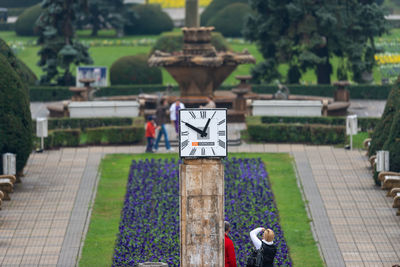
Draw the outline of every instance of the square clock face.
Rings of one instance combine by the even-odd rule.
[[[179,142],[180,144],[179,149],[180,157],[227,157],[227,109],[180,109],[180,118],[179,125],[180,123]]]

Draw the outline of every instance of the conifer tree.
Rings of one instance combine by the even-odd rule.
[[[244,32],[247,39],[256,42],[264,58],[263,62],[257,65],[252,74],[256,79],[269,81],[282,78],[278,70],[278,64],[283,63],[289,64],[289,83],[298,82],[302,72],[312,68],[316,73],[319,84],[330,84],[330,76],[333,72],[330,58],[334,55],[348,60],[348,70],[353,73],[353,79],[358,82],[362,82],[363,74],[372,70],[376,49],[374,43],[374,37],[382,34],[387,30],[387,26],[382,8],[376,4],[374,0],[249,0],[250,5],[256,12],[248,18]]]
[[[118,36],[122,36],[123,32],[124,24],[126,23],[126,19],[124,17],[125,12],[123,0],[88,0],[88,10],[81,10],[78,15],[79,16],[78,23],[80,26],[88,24],[92,25],[92,36],[97,36],[99,30],[110,26],[116,30]]]
[[[40,35],[38,39],[38,44],[42,46],[39,52],[40,60],[37,64],[42,67],[45,74],[40,79],[40,84],[50,84],[55,78],[58,85],[71,85],[75,84],[75,78],[70,71],[70,64],[78,65],[82,63],[87,64],[91,64],[92,60],[89,55],[88,48],[78,41],[75,37],[75,31],[74,24],[76,21],[76,14],[78,9],[83,9],[87,8],[87,4],[86,0],[44,0],[42,3],[43,12],[37,22]],[[59,73],[59,68],[64,69],[64,73]]]

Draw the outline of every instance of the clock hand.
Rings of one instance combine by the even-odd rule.
[[[197,132],[201,134],[202,136],[203,132],[203,131],[186,122],[182,122],[186,124],[185,125]]]
[[[209,118],[204,128],[203,129],[203,133],[202,131],[201,137],[206,137],[207,136],[207,132],[206,132],[211,119]]]

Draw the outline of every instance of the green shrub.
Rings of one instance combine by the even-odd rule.
[[[35,5],[41,2],[43,0],[0,0],[0,7],[11,8],[28,7]]]
[[[396,112],[399,108],[400,102],[400,84],[396,84],[393,88],[389,95],[385,108],[380,120],[376,126],[373,133],[371,137],[372,138],[369,149],[369,156],[375,155],[377,150],[381,150],[389,136],[394,116]]]
[[[183,48],[183,32],[169,32],[167,33],[163,33],[157,40],[151,51],[152,54],[155,50],[159,50],[165,52],[170,52],[181,51]],[[228,44],[224,38],[220,33],[216,32],[212,32],[212,37],[211,42],[217,51],[226,51],[231,49]]]
[[[126,25],[124,29],[125,34],[130,35],[148,35],[152,34],[156,35],[166,31],[171,31],[173,28],[173,22],[169,15],[163,11],[159,5],[152,5],[147,4],[143,5],[136,5],[132,6],[132,9],[138,17],[132,21],[131,20],[132,25]]]
[[[142,54],[138,54],[131,56],[125,56],[120,58],[115,62],[112,65],[110,69],[110,81],[112,85],[116,85],[143,84],[162,84],[162,73],[160,69],[155,67],[149,67],[147,63],[147,56]]]
[[[202,25],[208,25],[209,20],[215,16],[218,12],[231,4],[236,3],[243,3],[248,4],[248,0],[213,0],[205,9],[202,13],[200,19],[201,26]]]
[[[310,125],[296,124],[248,124],[247,129],[250,139],[257,142],[300,143],[307,143],[315,145],[342,144],[345,142],[345,126]]]
[[[29,95],[25,85],[17,73],[13,68],[6,57],[1,52],[0,54],[0,130],[0,154],[8,152],[16,154],[16,168],[18,172],[22,172],[32,150],[32,136],[31,132],[32,126],[31,114],[29,104]],[[0,159],[0,171],[2,171],[2,162]]]
[[[144,126],[132,126],[130,127],[110,127],[92,128],[86,130],[87,136],[87,144],[95,145],[102,144],[132,144],[140,142],[144,137]]]
[[[103,127],[108,126],[129,126],[133,124],[133,118],[50,118],[48,121],[48,130],[59,129],[81,129],[83,132],[87,128]]]
[[[4,56],[7,60],[11,66],[17,73],[20,77],[22,81],[23,82],[27,84],[33,84],[35,83],[37,79],[34,73],[20,60],[14,55],[12,51],[6,43],[6,42],[1,39],[0,40],[0,54]],[[26,88],[28,91],[28,87],[23,87]]]
[[[38,35],[35,24],[37,20],[40,16],[42,12],[41,4],[37,4],[25,10],[18,18],[15,24],[15,30],[17,35],[22,36],[33,36]]]
[[[388,138],[385,143],[383,147],[383,150],[388,150],[390,154],[389,159],[390,167],[390,171],[399,172],[400,172],[400,108],[397,108],[397,110],[393,118],[393,120]]]
[[[49,140],[47,140],[47,145],[50,146],[46,148],[71,147],[79,146],[80,142],[80,137],[81,131],[78,129],[68,129],[66,130],[53,130],[49,132],[49,137],[45,138]]]
[[[216,31],[220,32],[223,36],[232,37],[242,37],[242,31],[243,27],[246,18],[252,11],[248,4],[240,3],[235,3],[227,6],[218,12],[208,21],[207,26],[214,26]]]

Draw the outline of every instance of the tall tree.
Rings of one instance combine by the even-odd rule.
[[[377,5],[374,0],[249,0],[251,6],[256,12],[248,17],[245,29],[245,38],[256,42],[265,60],[253,69],[253,75],[256,79],[269,81],[282,78],[278,70],[279,64],[285,63],[289,64],[288,83],[298,83],[302,72],[312,68],[317,76],[318,84],[329,84],[332,71],[332,65],[329,59],[334,55],[347,59],[349,67],[353,74],[353,79],[359,82],[362,81],[362,74],[372,70],[375,52],[374,37],[383,34],[387,29],[382,8]]]
[[[78,65],[82,63],[89,64],[93,62],[89,55],[87,47],[75,39],[75,33],[74,24],[76,20],[76,13],[78,9],[83,9],[87,8],[87,4],[86,0],[43,0],[42,4],[43,12],[37,22],[40,35],[38,39],[38,44],[42,46],[39,52],[40,58],[38,65],[41,66],[45,74],[40,79],[40,84],[49,84],[56,78],[59,85],[71,85],[75,84],[75,78],[70,71],[70,64]],[[64,69],[64,73],[59,73],[59,68]]]
[[[90,24],[92,27],[92,36],[97,36],[99,30],[110,26],[114,28],[119,36],[123,36],[123,31],[124,25],[126,21],[123,15],[125,13],[123,0],[88,0],[88,10],[80,10],[78,17],[78,25],[83,25]]]

